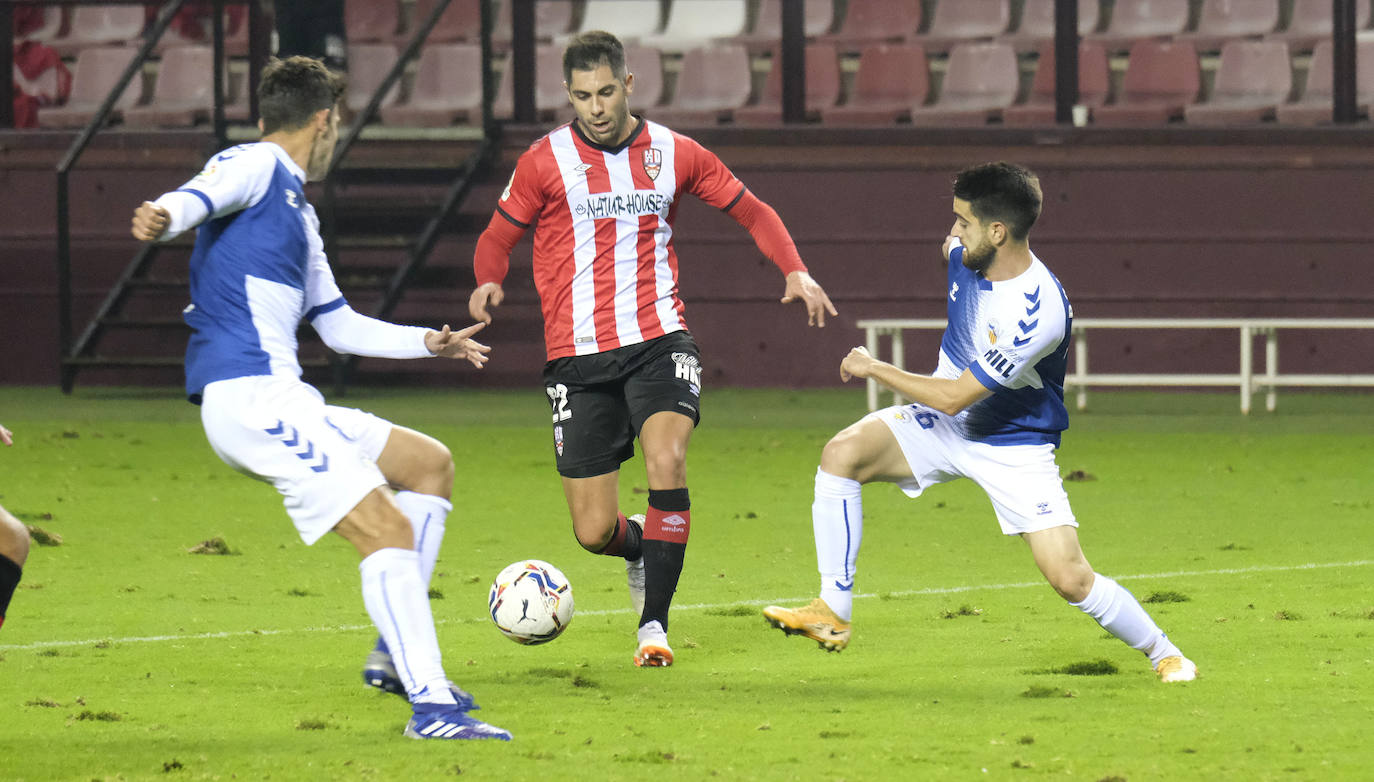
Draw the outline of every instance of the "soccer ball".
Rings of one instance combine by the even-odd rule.
[[[518,643],[529,645],[542,644],[553,640],[566,630],[574,614],[574,600],[569,581],[555,566],[539,560],[523,560],[509,565],[498,574],[491,587],[489,595],[489,612],[493,622],[504,635]]]

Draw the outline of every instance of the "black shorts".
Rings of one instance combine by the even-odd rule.
[[[591,355],[564,357],[546,363],[543,378],[551,407],[557,470],[568,478],[592,477],[614,471],[634,454],[633,443],[645,421],[656,412],[673,411],[691,417],[695,425],[700,419],[701,364],[697,347],[689,332],[679,331],[645,342]]]

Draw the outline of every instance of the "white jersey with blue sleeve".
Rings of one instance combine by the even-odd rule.
[[[954,420],[965,439],[996,445],[1049,443],[1057,446],[1069,421],[1062,397],[1072,317],[1071,306],[1056,276],[1034,255],[1029,269],[1011,280],[992,282],[961,264],[964,248],[956,243],[949,253],[948,324],[941,342],[939,365],[934,376],[954,379],[968,369],[994,394],[966,408]]]
[[[200,173],[177,190],[160,197],[155,203],[169,210],[171,220],[163,241],[199,225],[190,265],[191,302],[183,316],[193,331],[185,357],[187,395],[197,403],[207,383],[246,376],[274,375],[300,377],[296,331],[301,319],[309,320],[332,348],[365,355],[404,358],[429,356],[423,342],[426,329],[394,325],[355,314],[341,295],[324,253],[317,215],[304,196],[305,171],[276,143],[262,142],[234,146],[214,156]]]

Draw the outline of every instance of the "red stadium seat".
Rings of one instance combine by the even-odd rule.
[[[1180,34],[1176,39],[1191,41],[1198,51],[1218,51],[1227,41],[1249,37],[1258,37],[1272,32],[1277,28],[1279,19],[1279,0],[1203,0],[1197,25],[1194,31]]]
[[[535,110],[542,119],[550,119],[563,109],[570,110],[568,93],[564,83],[562,68],[562,49],[555,45],[536,46],[535,63]],[[501,118],[510,118],[514,112],[514,97],[513,70],[508,57],[507,62],[501,74],[493,107],[494,116]],[[451,73],[445,77],[452,79]]]
[[[833,43],[816,43],[807,45],[805,51],[805,104],[808,118],[819,117],[820,111],[837,103],[840,94],[841,80],[838,53]],[[777,124],[782,122],[782,69],[779,56],[775,55],[761,95],[757,104],[734,110],[734,122],[741,124]]]
[[[135,47],[113,46],[91,46],[80,51],[72,68],[72,88],[67,104],[55,107],[40,107],[38,117],[39,127],[82,127],[88,123],[111,91],[137,51]],[[118,119],[124,110],[137,105],[142,98],[143,82],[141,74],[136,74],[114,105],[110,118]]]
[[[124,123],[129,126],[190,126],[209,119],[213,111],[214,102],[213,79],[213,52],[209,45],[170,47],[161,58],[151,99],[146,105],[129,107],[124,112]]]
[[[1049,125],[1055,123],[1055,63],[1054,48],[1052,44],[1045,44],[1040,52],[1031,91],[1025,103],[1009,107],[1003,111],[1003,122],[1008,125]],[[1079,104],[1095,109],[1105,104],[1110,93],[1110,65],[1105,49],[1098,43],[1084,41],[1080,43],[1078,57]]]
[[[855,51],[870,43],[886,42],[899,43],[916,34],[921,25],[923,17],[921,0],[848,0],[845,15],[837,32],[826,36],[822,36],[822,40],[833,42],[843,51]]]
[[[534,16],[535,38],[538,43],[550,43],[557,37],[565,35],[570,28],[573,20],[574,3],[563,0],[539,0],[533,4]],[[496,8],[496,17],[492,35],[494,48],[500,53],[509,50],[512,39],[512,20],[511,13],[512,3],[508,2]]]
[[[394,67],[399,56],[398,48],[390,43],[357,43],[350,46],[348,51],[349,69],[345,102],[349,109],[356,113],[363,110],[390,70]],[[380,107],[392,106],[400,99],[400,85],[399,79],[384,98]],[[454,82],[470,81],[472,76],[465,74],[457,79],[450,76]]]
[[[1011,13],[1009,0],[957,0],[957,2],[940,2],[935,6],[927,31],[913,36],[910,40],[921,45],[929,53],[945,54],[957,44],[996,37],[1006,33],[1010,24]]]
[[[1292,69],[1287,44],[1279,41],[1233,40],[1223,45],[1212,94],[1206,101],[1189,105],[1185,110],[1185,120],[1190,124],[1225,124],[1248,123],[1274,118],[1277,107],[1287,101],[1292,91]]]
[[[1294,51],[1308,51],[1321,41],[1331,39],[1333,31],[1333,5],[1331,0],[1294,0],[1288,24],[1283,30],[1272,33],[1268,37],[1288,42]],[[1361,1],[1356,4],[1356,30],[1363,30],[1369,26],[1371,15],[1371,3]]]
[[[625,47],[626,66],[628,71],[634,75],[633,88],[630,104],[632,110],[646,109],[658,106],[663,100],[665,93],[664,89],[663,60],[662,54],[657,48],[635,45]]]
[[[475,123],[481,112],[481,51],[479,45],[459,43],[430,44],[421,51],[409,100],[384,106],[380,110],[382,120],[386,125],[431,127],[451,125],[462,118]],[[388,69],[397,56],[393,53]]]
[[[1103,44],[1109,51],[1128,50],[1135,41],[1151,38],[1171,38],[1185,31],[1189,21],[1189,0],[1116,0],[1115,4],[1106,28],[1102,32],[1093,34],[1087,37]]]
[[[104,6],[77,6],[73,9],[68,34],[48,43],[64,57],[73,56],[85,48],[93,46],[105,46],[138,42],[145,27],[146,17],[144,7],[135,5],[125,6],[118,5]]]
[[[999,36],[1000,40],[1010,42],[1019,53],[1038,51],[1046,44],[1053,40],[1055,29],[1055,0],[1025,0],[1022,10],[1020,22],[1015,32]],[[1100,11],[1099,0],[1078,0],[1078,31],[1081,36],[1087,36],[1097,29],[1100,19]]]
[[[637,43],[639,38],[657,33],[662,27],[661,3],[638,0],[586,0],[577,31],[603,30],[613,33],[626,45]],[[556,39],[556,43],[565,43],[564,39]]]
[[[1313,125],[1331,123],[1333,119],[1334,103],[1333,96],[1333,54],[1331,40],[1319,41],[1312,53],[1306,79],[1304,92],[1298,101],[1278,106],[1275,118],[1282,124]],[[1356,100],[1358,114],[1368,116],[1370,106],[1374,101],[1374,40],[1362,40],[1357,43],[1356,66]]]
[[[1146,39],[1135,43],[1131,49],[1120,93],[1115,102],[1093,110],[1093,123],[1097,125],[1150,125],[1163,124],[1182,117],[1185,106],[1196,100],[1201,84],[1198,56],[1191,43]]]
[[[909,117],[911,107],[925,104],[929,91],[929,69],[926,54],[918,44],[871,44],[863,49],[860,55],[853,87],[847,101],[842,105],[821,109],[822,121],[829,124],[890,124]]]
[[[743,46],[731,44],[718,44],[689,50],[684,54],[674,95],[666,105],[646,114],[650,119],[670,125],[712,125],[731,118],[734,110],[746,104],[751,93],[751,75],[749,54]]]
[[[911,120],[914,125],[983,125],[1000,117],[1002,110],[1012,105],[1017,97],[1019,82],[1019,69],[1015,52],[1010,44],[999,42],[960,43],[951,50],[943,85],[934,104],[911,108]]]
[[[752,29],[748,32],[720,42],[745,45],[753,55],[776,49],[781,43],[781,16],[782,0],[760,0]],[[806,0],[804,8],[804,34],[810,40],[829,32],[833,24],[835,9],[833,0]]]
[[[346,39],[351,43],[360,42],[391,42],[398,34],[400,23],[400,10],[398,0],[345,0],[344,22]]]

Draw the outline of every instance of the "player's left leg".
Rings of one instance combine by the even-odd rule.
[[[669,608],[682,571],[690,529],[690,498],[686,483],[686,455],[695,420],[680,413],[664,411],[649,415],[640,430],[640,439],[645,461],[649,492],[642,544],[644,558],[645,600],[640,620],[639,647],[635,660],[637,665],[655,667],[671,666],[673,657],[666,638]]]
[[[1161,679],[1166,682],[1187,681],[1196,678],[1197,669],[1168,638],[1130,592],[1109,577],[1095,573],[1083,555],[1075,527],[1065,525],[1022,534],[1023,539],[1029,544],[1036,564],[1054,589],[1073,606],[1088,614],[1105,629],[1128,645],[1146,654]]]
[[[3,626],[7,610],[14,592],[22,576],[22,568],[29,552],[30,538],[27,528],[6,510],[0,506],[0,626]]]

